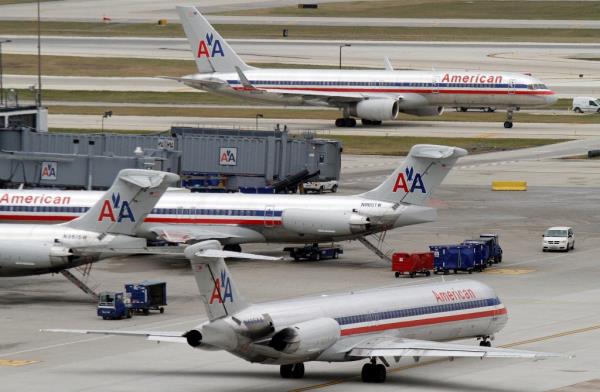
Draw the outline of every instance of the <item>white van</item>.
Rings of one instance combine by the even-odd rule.
[[[542,249],[545,252],[549,250],[563,250],[567,252],[571,249],[575,249],[575,238],[573,229],[570,227],[551,227],[546,230],[542,237],[543,237]]]
[[[600,113],[600,99],[592,97],[573,97],[572,111],[579,113],[590,112],[595,112]]]

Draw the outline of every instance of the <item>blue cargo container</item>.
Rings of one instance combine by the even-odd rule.
[[[471,274],[474,269],[476,269],[476,250],[471,245],[437,245],[429,247],[434,254],[434,272],[447,274],[451,271],[457,273],[460,271]]]
[[[166,283],[157,281],[145,281],[140,283],[125,284],[125,289],[130,298],[130,306],[133,311],[142,312],[147,315],[150,310],[157,310],[164,314],[164,308],[167,304]]]
[[[465,245],[473,248],[475,253],[474,269],[481,272],[486,268],[490,259],[490,249],[486,241],[478,240],[466,240],[460,245]]]

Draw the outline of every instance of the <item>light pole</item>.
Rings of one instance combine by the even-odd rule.
[[[104,131],[104,119],[112,116],[113,112],[111,111],[107,111],[103,114],[102,119],[102,123],[101,130],[102,134]]]
[[[346,47],[350,47],[352,45],[350,44],[344,44],[339,46],[339,69],[342,69],[342,48]]]
[[[263,114],[258,113],[257,115],[256,113],[256,130],[258,130],[258,120],[259,118],[263,118],[264,117]]]
[[[39,109],[42,105],[42,94],[41,89],[42,91],[41,70],[41,30],[40,7],[40,0],[37,0],[37,38],[38,60],[38,86],[36,98],[37,106]]]
[[[2,44],[11,42],[11,40],[0,40],[0,106],[3,106],[5,102],[4,98],[3,79],[3,70],[2,49]]]

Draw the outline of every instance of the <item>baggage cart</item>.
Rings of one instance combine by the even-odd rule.
[[[130,306],[133,311],[140,312],[148,316],[150,310],[158,310],[161,314],[164,313],[164,308],[167,304],[166,282],[156,281],[145,281],[140,283],[134,283],[126,284],[125,287],[126,292],[130,299]]]
[[[472,247],[465,245],[436,245],[430,246],[430,250],[434,253],[434,273],[439,273],[448,274],[451,270],[455,273],[462,272],[472,273],[475,268],[475,252]]]
[[[407,275],[413,279],[418,274],[422,274],[426,276],[429,276],[434,267],[433,263],[434,259],[432,252],[426,252],[424,253],[415,253],[411,254],[405,253],[394,253],[392,256],[392,269],[395,273],[396,279],[402,275]]]

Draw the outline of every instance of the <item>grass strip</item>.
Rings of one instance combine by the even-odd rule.
[[[597,29],[578,29],[490,28],[411,27],[363,26],[359,28],[348,26],[322,26],[256,25],[214,25],[224,38],[282,38],[282,30],[287,28],[290,39],[366,40],[455,41],[504,41],[513,42],[517,41],[530,42],[564,42],[589,43],[600,42],[600,36]],[[42,22],[42,35],[72,36],[129,37],[185,37],[180,24],[170,24],[163,26],[147,23],[106,23],[72,22]],[[0,21],[0,35],[34,35],[38,33],[35,21]]]
[[[331,139],[335,139],[341,141],[346,154],[366,155],[390,155],[395,156],[406,155],[412,146],[416,144],[428,144],[449,145],[461,147],[466,149],[472,154],[534,147],[563,142],[569,140],[545,139],[516,139],[470,138],[420,137],[388,136],[365,136],[343,135],[317,135],[320,137]]]
[[[426,18],[507,19],[513,19],[592,20],[600,18],[600,1],[553,1],[549,4],[545,1],[521,1],[473,0],[469,1],[459,0],[383,0],[379,1],[350,1],[319,4],[317,9],[306,9],[292,6],[256,9],[235,11],[224,13],[231,15],[260,16],[302,16],[325,17],[361,17],[384,18]]]

